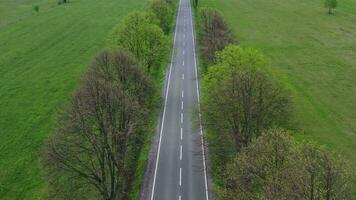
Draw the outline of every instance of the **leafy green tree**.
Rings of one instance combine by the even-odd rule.
[[[152,67],[159,68],[164,60],[166,56],[169,49],[168,40],[161,29],[157,24],[157,19],[149,13],[139,12],[133,12],[128,15],[118,27],[114,30],[113,35],[114,43],[120,47],[124,48],[128,50],[134,54],[140,61],[145,68],[150,72]]]
[[[149,8],[151,12],[153,12],[156,16],[158,18],[160,27],[161,27],[165,34],[168,34],[170,30],[170,25],[173,19],[173,13],[174,13],[172,8],[173,8],[172,4],[169,3],[165,0],[154,0],[149,4]]]
[[[328,7],[328,14],[333,14],[333,8],[334,10],[337,6],[337,0],[325,0],[325,3],[324,4],[327,9]]]
[[[260,134],[261,130],[275,126],[284,124],[288,118],[290,111],[290,99],[288,94],[282,86],[273,80],[262,70],[265,64],[262,56],[256,50],[250,49],[244,49],[234,45],[230,45],[217,54],[217,64],[209,68],[208,72],[203,79],[203,99],[202,104],[205,122],[207,126],[218,133],[224,132],[229,134],[232,140],[235,144],[236,151],[238,151],[243,147],[248,145],[252,140]]]

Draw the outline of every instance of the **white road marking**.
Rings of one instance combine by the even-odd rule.
[[[181,101],[181,109],[183,112],[184,108],[184,101]]]
[[[182,90],[182,92],[181,97],[184,98],[184,90]]]
[[[185,55],[185,51],[183,50],[182,54],[183,52],[183,55]]]
[[[194,30],[192,18],[193,18],[192,13],[192,9],[190,5],[190,15],[192,35],[193,48],[194,62],[195,71],[196,79],[196,84],[197,94],[198,104],[199,118],[199,122],[201,138],[201,145],[203,157],[204,176],[205,182],[205,186],[206,200],[209,200],[208,188],[207,179],[206,160],[205,155],[204,141],[203,130],[201,120],[201,111],[200,102],[199,83],[197,66],[196,55],[196,51],[194,34]],[[191,5],[190,1],[189,2]]]
[[[180,131],[181,135],[180,133],[180,139],[183,140],[183,128],[181,126],[181,133]]]
[[[185,78],[184,74],[182,74],[182,80],[186,79]]]
[[[181,113],[181,124],[183,124],[183,113]]]
[[[180,159],[182,162],[182,145],[180,145]]]
[[[183,67],[185,64],[184,59],[182,65]]]
[[[173,52],[171,56],[171,60],[168,78],[167,89],[165,97],[165,100],[163,114],[161,125],[159,140],[158,150],[157,155],[155,169],[153,183],[151,195],[151,200],[153,200],[154,196],[155,188],[157,173],[159,159],[160,155],[160,151],[162,138],[164,125],[166,112],[167,102],[170,85],[170,80],[172,68],[173,63],[172,65],[174,54]],[[181,7],[181,0],[180,0],[179,4],[177,21],[176,22],[176,28],[179,23],[179,19]],[[176,32],[175,30],[174,39],[174,46],[176,45],[177,30]],[[174,52],[174,47],[173,49]]]
[[[181,200],[181,195],[179,195],[179,200]]]
[[[179,182],[179,186],[181,186],[182,182],[182,168],[180,168]]]

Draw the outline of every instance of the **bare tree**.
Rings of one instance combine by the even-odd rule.
[[[221,51],[227,45],[235,42],[235,40],[230,29],[222,16],[217,10],[213,9],[203,8],[200,13],[200,23],[202,28],[201,35],[201,45],[203,60],[207,63],[205,64],[210,64],[214,62],[215,54],[217,51]]]
[[[101,198],[106,200],[127,199],[127,193],[130,182],[127,163],[130,139],[136,134],[138,129],[146,122],[145,117],[146,113],[145,107],[153,91],[152,82],[138,69],[136,60],[131,55],[124,51],[117,51],[112,53],[104,50],[94,61],[89,72],[85,77],[80,88],[76,91],[72,97],[69,110],[60,119],[57,130],[46,146],[44,156],[44,165],[50,180],[50,184],[56,184],[56,178],[64,175],[69,180],[77,180],[72,192],[79,188],[94,189]]]

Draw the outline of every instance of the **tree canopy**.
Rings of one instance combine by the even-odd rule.
[[[243,147],[248,145],[252,139],[258,136],[261,130],[282,124],[287,120],[290,113],[289,108],[291,101],[285,89],[278,83],[270,79],[263,70],[264,64],[263,58],[256,50],[250,49],[244,49],[235,45],[230,45],[217,54],[217,64],[209,68],[208,72],[203,79],[203,109],[205,113],[205,121],[206,125],[220,132],[224,132],[229,133],[230,137],[234,141],[237,152]]]
[[[160,67],[166,56],[169,49],[168,40],[167,36],[165,36],[161,28],[157,25],[159,22],[153,14],[142,12],[133,12],[128,15],[119,26],[115,29],[113,33],[114,43],[120,47],[128,50],[134,54],[149,73],[152,67]]]

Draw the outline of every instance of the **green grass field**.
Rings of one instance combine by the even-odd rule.
[[[44,141],[53,131],[56,110],[67,102],[78,81],[93,57],[106,44],[106,39],[114,25],[118,23],[130,10],[142,8],[147,1],[141,0],[132,0],[128,1],[120,0],[69,0],[70,4],[58,6],[56,1],[50,0],[2,0],[0,6],[0,199],[39,199],[46,189],[39,161],[40,148]],[[37,16],[33,10],[33,4],[40,5],[40,12]]]
[[[201,0],[201,6],[212,7],[220,10],[228,22],[241,45],[259,49],[265,56],[272,72],[291,89],[295,104],[292,127],[297,129],[297,139],[306,139],[315,141],[346,157],[356,166],[356,37],[356,0],[340,0],[334,16],[329,16],[323,5],[323,0],[236,0]]]

